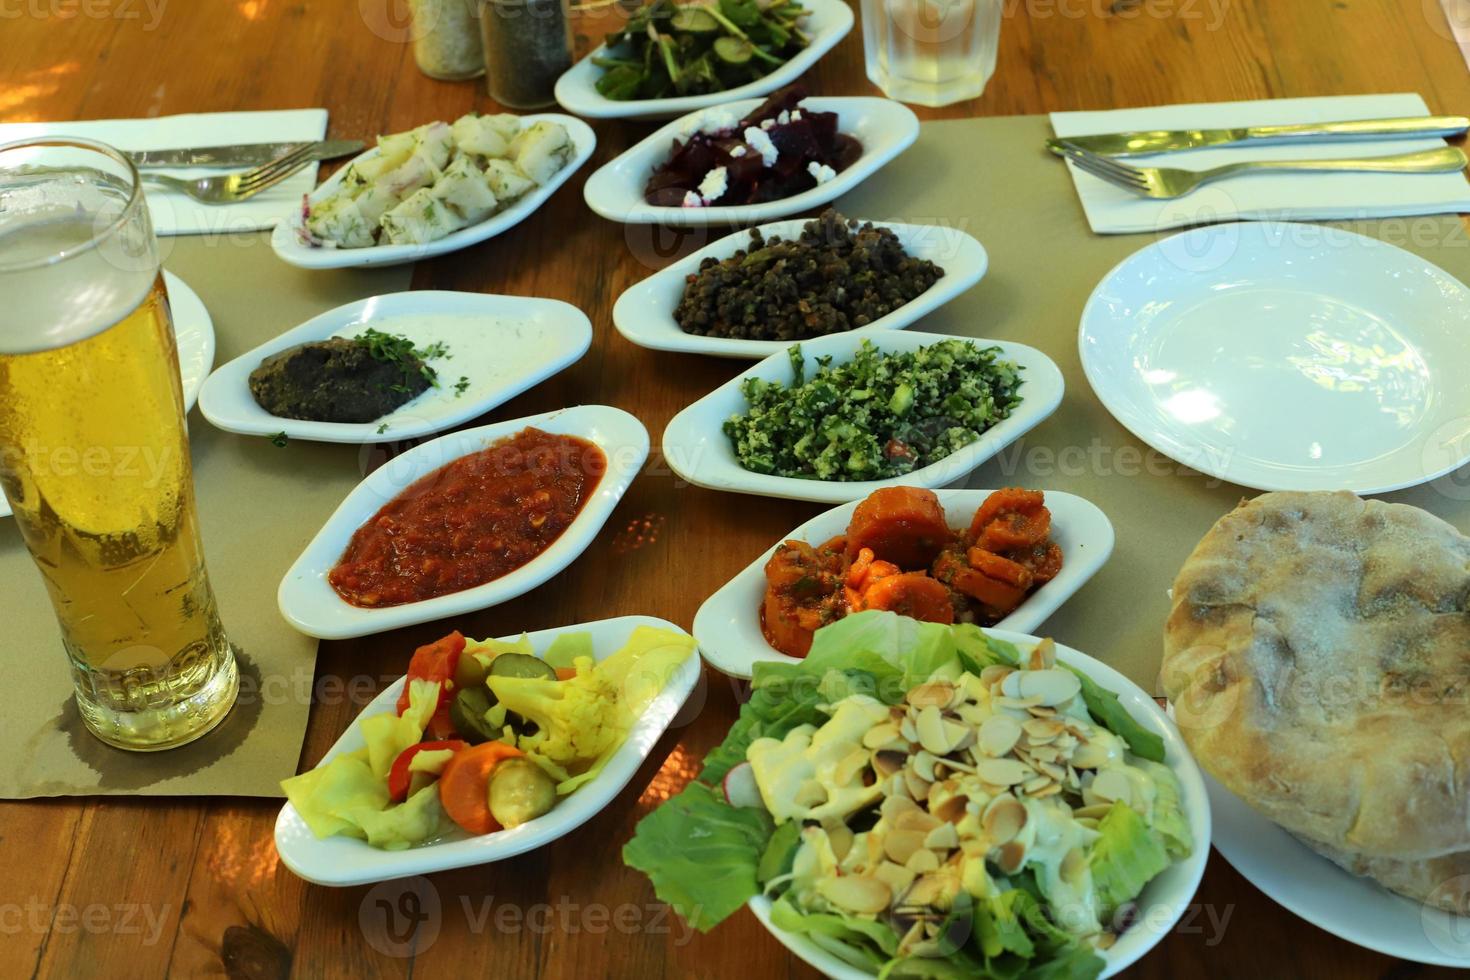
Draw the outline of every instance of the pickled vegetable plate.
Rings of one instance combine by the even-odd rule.
[[[403,850],[380,850],[359,839],[346,837],[316,838],[292,804],[285,804],[274,827],[277,850],[286,866],[303,879],[322,885],[349,886],[493,862],[529,851],[564,836],[600,812],[625,787],[684,705],[702,671],[698,657],[690,656],[681,664],[626,737],[625,741],[598,776],[558,801],[552,811],[520,826],[473,838],[459,831],[433,843]],[[600,661],[618,651],[638,626],[648,626],[684,633],[679,627],[658,618],[629,616],[529,633],[534,648],[543,649],[562,633],[590,634],[596,659]],[[402,678],[377,695],[317,765],[325,765],[337,756],[363,748],[365,743],[358,724],[369,716],[394,712],[405,682]]]

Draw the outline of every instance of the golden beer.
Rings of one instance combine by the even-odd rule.
[[[103,741],[129,749],[161,749],[188,742],[214,727],[232,707],[239,683],[236,667],[207,576],[197,523],[177,353],[168,304],[140,194],[120,178],[98,171],[71,188],[84,199],[79,206],[56,207],[47,195],[35,195],[26,219],[0,226],[0,285],[35,291],[0,305],[0,482],[50,594],[71,665],[80,715]],[[118,238],[117,221],[144,225]],[[10,185],[35,187],[38,178],[12,178]],[[109,229],[108,242],[95,243],[102,225]],[[0,196],[5,194],[5,173],[0,170]]]

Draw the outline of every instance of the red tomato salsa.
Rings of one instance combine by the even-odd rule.
[[[606,471],[606,458],[598,447],[582,439],[527,428],[481,451],[458,459],[419,479],[391,501],[355,533],[344,554],[329,575],[329,582],[344,600],[359,607],[386,607],[428,599],[483,585],[525,565],[549,547],[574,520]]]

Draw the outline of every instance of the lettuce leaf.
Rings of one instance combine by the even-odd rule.
[[[624,863],[648,875],[659,899],[669,904],[693,927],[704,932],[718,924],[760,892],[756,869],[774,829],[770,815],[761,809],[730,807],[716,788],[697,780],[641,820],[622,852]]]
[[[817,631],[811,650],[801,666],[808,670],[861,669],[873,674],[882,683],[896,676],[897,696],[880,698],[891,703],[899,699],[903,692],[939,673],[958,674],[960,667],[953,630],[948,626],[915,620],[886,611],[870,610],[845,617]],[[873,656],[887,665],[887,669],[873,662]]]
[[[1106,916],[1123,904],[1135,898],[1150,880],[1169,866],[1170,860],[1161,837],[1152,832],[1143,817],[1124,803],[1117,801],[1099,823],[1098,830],[1101,836],[1094,844],[1088,856],[1095,893]]]
[[[1160,763],[1140,759],[1131,764],[1152,778],[1155,788],[1155,796],[1149,827],[1164,839],[1167,852],[1172,859],[1178,860],[1188,856],[1193,848],[1192,832],[1181,803],[1181,790],[1175,773],[1167,766]]]
[[[889,925],[872,920],[835,913],[805,913],[799,910],[786,898],[772,904],[771,923],[784,931],[806,935],[815,943],[844,961],[862,969],[877,970],[896,954],[899,937]]]
[[[1133,754],[1143,759],[1161,763],[1165,760],[1164,744],[1162,738],[1136,721],[1122,705],[1115,693],[1102,687],[1080,670],[1065,664],[1058,664],[1069,670],[1080,679],[1082,696],[1089,713],[1106,728],[1123,739]]]
[[[757,869],[757,880],[762,886],[766,886],[774,879],[790,873],[794,864],[794,859],[801,842],[801,825],[799,821],[790,820],[777,828],[769,840],[761,856]]]

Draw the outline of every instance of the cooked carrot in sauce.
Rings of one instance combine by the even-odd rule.
[[[554,543],[575,519],[605,473],[606,458],[598,447],[584,440],[528,428],[481,451],[456,460],[411,484],[356,532],[328,581],[344,600],[359,607],[384,607],[419,601],[483,585],[529,563]]]
[[[966,530],[950,529],[937,495],[925,488],[895,487],[878,490],[856,506],[846,533],[817,546],[793,539],[780,545],[766,567],[767,589],[760,613],[764,635],[774,648],[794,657],[808,654],[815,630],[850,613],[875,608],[937,623],[972,622],[987,625],[1001,621],[1062,568],[1062,552],[1050,539],[1051,517],[1041,492],[1012,488],[996,491],[983,502]]]

